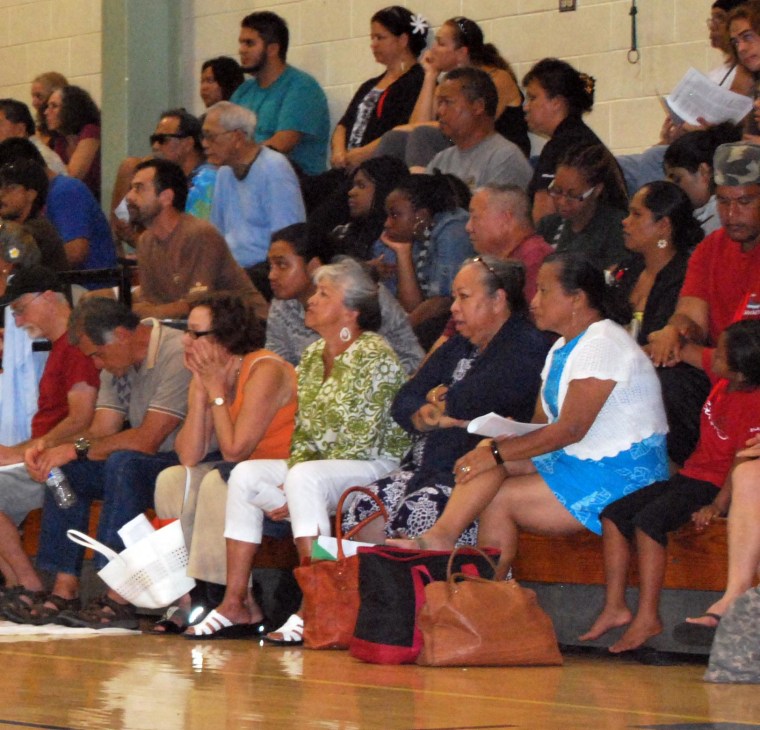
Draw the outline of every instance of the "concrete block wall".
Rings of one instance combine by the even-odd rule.
[[[638,37],[641,59],[636,65],[625,60],[631,37],[629,10],[632,0],[578,0],[576,12],[558,13],[558,0],[415,0],[401,3],[426,16],[434,26],[459,13],[480,22],[488,40],[496,44],[521,77],[535,61],[549,54],[561,57],[597,78],[596,106],[587,121],[616,153],[639,151],[656,140],[663,116],[657,94],[669,92],[690,65],[704,71],[720,63],[720,55],[709,47],[705,23],[712,0],[638,0]],[[203,111],[197,88],[200,66],[205,59],[222,54],[237,56],[237,37],[240,17],[253,10],[270,9],[286,18],[292,31],[290,62],[310,71],[326,88],[333,122],[337,120],[359,83],[382,70],[373,60],[368,47],[369,18],[383,4],[381,0],[180,0],[183,7],[183,100],[188,109]],[[41,71],[57,70],[89,90],[98,102],[101,97],[101,3],[114,0],[0,0],[0,94],[28,101],[30,81]]]
[[[626,57],[631,44],[630,0],[578,0],[576,12],[559,13],[557,0],[416,0],[400,3],[425,16],[435,27],[451,16],[464,15],[480,23],[488,41],[493,42],[513,65],[519,78],[540,58],[551,55],[561,57],[597,79],[595,109],[586,120],[615,153],[638,152],[656,141],[664,115],[657,96],[668,93],[691,65],[703,72],[721,63],[720,54],[708,45],[706,23],[712,0],[637,0],[638,43],[641,55],[638,63],[630,64]],[[311,72],[327,90],[333,122],[337,120],[359,83],[383,70],[373,60],[368,47],[369,19],[385,3],[381,0],[270,0],[264,3],[240,0],[193,0],[186,3],[185,96],[191,108],[202,110],[196,83],[202,61],[219,54],[235,55],[240,17],[253,10],[272,10],[287,19],[291,32],[290,62]]]
[[[30,88],[32,79],[43,72],[55,70],[65,75],[71,83],[87,89],[99,104],[101,96],[101,0],[0,0],[0,96],[16,98],[30,104]]]

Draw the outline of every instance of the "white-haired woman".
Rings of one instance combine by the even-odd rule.
[[[408,439],[391,417],[390,409],[394,396],[406,378],[396,355],[383,338],[371,331],[380,325],[377,286],[357,262],[347,259],[318,269],[315,274],[316,291],[308,302],[304,323],[322,336],[305,350],[298,368],[298,409],[290,459],[263,459],[242,462],[232,470],[229,480],[225,536],[227,540],[227,585],[223,602],[202,621],[185,634],[194,638],[234,638],[259,632],[263,616],[259,607],[251,603],[247,588],[252,565],[261,538],[264,515],[279,521],[289,516],[299,556],[309,556],[316,536],[331,532],[330,517],[343,491],[349,486],[372,483],[395,469],[408,446]],[[270,639],[279,643],[301,643],[304,620],[296,613]]]

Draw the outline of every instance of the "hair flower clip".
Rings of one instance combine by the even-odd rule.
[[[418,14],[413,16],[410,22],[413,34],[427,35],[429,27],[429,23],[422,15]]]

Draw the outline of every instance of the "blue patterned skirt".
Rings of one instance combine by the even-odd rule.
[[[606,506],[622,497],[654,482],[669,479],[669,470],[665,435],[654,434],[613,457],[605,457],[599,460],[581,459],[566,453],[563,449],[532,458],[534,466],[562,505],[585,527],[596,534],[601,534],[599,515]]]

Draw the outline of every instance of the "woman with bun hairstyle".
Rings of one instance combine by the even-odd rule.
[[[602,143],[595,133],[583,122],[582,116],[591,111],[594,103],[595,78],[580,72],[569,64],[557,58],[545,58],[533,66],[523,79],[523,86],[526,96],[524,107],[528,127],[533,133],[550,138],[540,154],[528,191],[533,201],[533,217],[535,221],[550,213],[556,212],[553,201],[546,190],[554,178],[555,171],[561,157],[569,147],[579,144],[589,145]]]
[[[423,81],[424,72],[416,60],[426,45],[429,26],[425,19],[400,6],[390,6],[376,12],[371,19],[371,48],[376,61],[385,66],[385,71],[361,85],[337,125],[331,141],[331,166],[351,172],[362,162],[373,155],[383,134],[398,125],[408,123]]]

